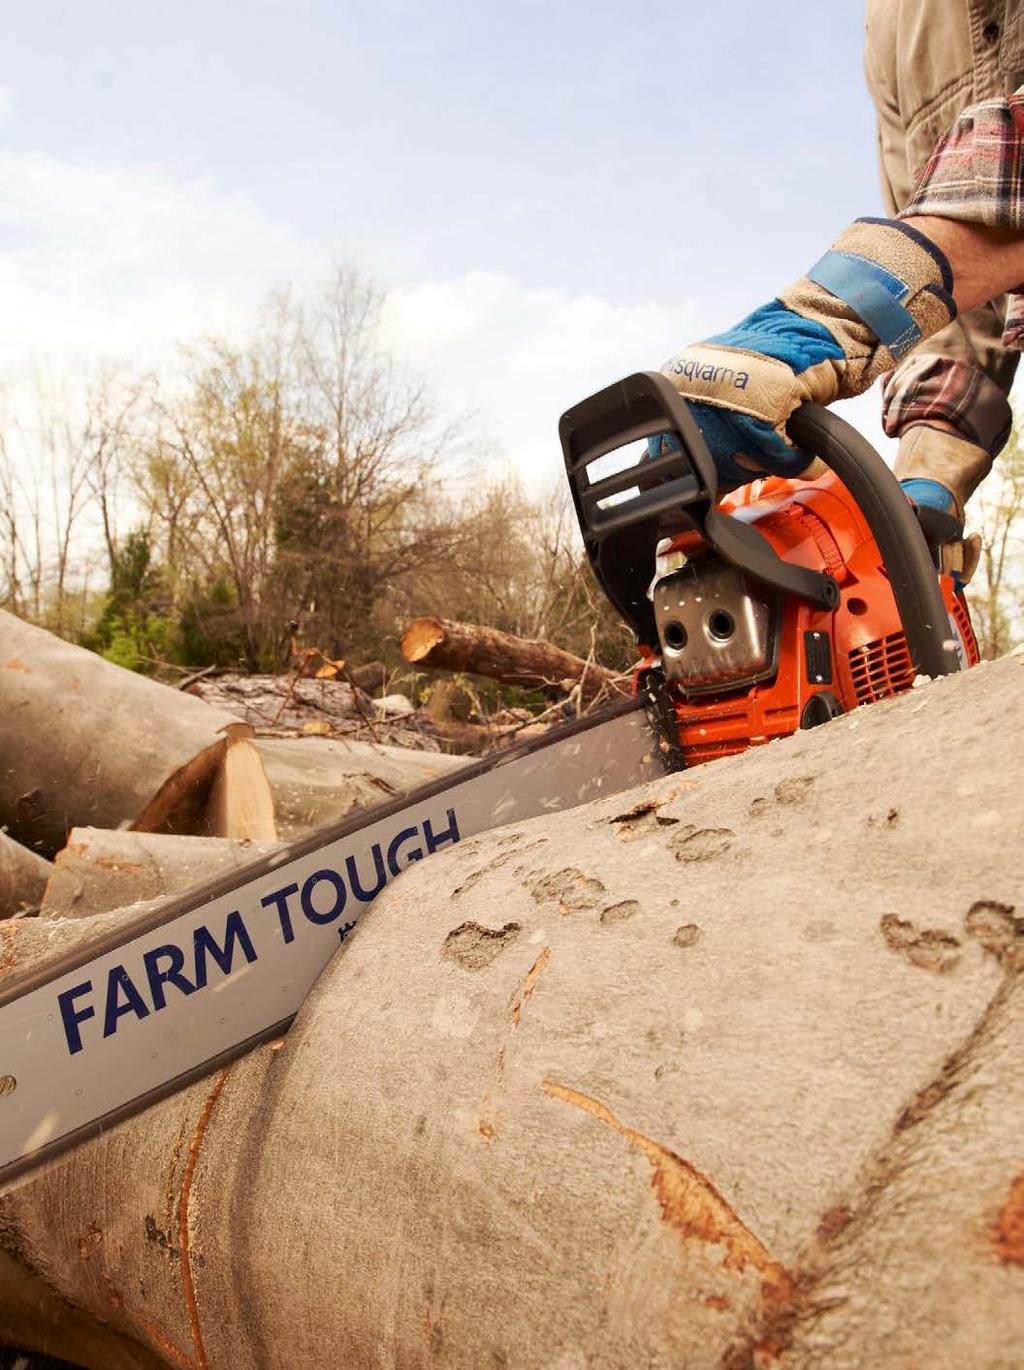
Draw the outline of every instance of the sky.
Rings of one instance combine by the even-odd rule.
[[[404,364],[427,376],[442,406],[479,416],[481,462],[508,459],[536,489],[558,472],[557,416],[584,395],[630,371],[658,366],[676,348],[731,324],[803,272],[853,217],[879,212],[872,112],[861,73],[862,16],[858,0],[655,4],[606,0],[288,0],[181,0],[172,7],[113,0],[4,2],[0,62],[0,376],[42,363],[52,372],[119,358],[164,367],[179,344],[204,331],[242,334],[267,292],[284,285],[311,287],[338,262],[356,262],[387,293],[387,337]],[[855,402],[848,416],[878,441],[877,394]]]

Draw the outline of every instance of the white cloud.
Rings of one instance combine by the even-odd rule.
[[[189,178],[158,166],[72,162],[37,151],[0,151],[0,299],[0,372],[15,373],[42,358],[51,374],[74,370],[84,360],[128,357],[156,367],[173,361],[175,346],[205,329],[226,333],[242,329],[270,288],[289,282],[300,285],[323,276],[343,246],[307,240],[288,223],[270,218],[247,197],[226,191],[209,178]],[[656,364],[694,330],[689,304],[613,303],[595,296],[531,287],[500,273],[472,272],[454,279],[420,284],[387,297],[387,339],[417,370],[429,373],[441,402],[454,409],[477,411],[492,441],[485,458],[493,461],[497,444],[534,485],[558,473],[557,421],[561,411],[590,391],[630,370]]]
[[[389,294],[386,306],[387,336],[417,370],[429,372],[438,391],[454,406],[477,409],[487,433],[499,440],[501,453],[485,446],[478,457],[484,463],[507,458],[534,490],[558,478],[562,466],[556,427],[560,414],[574,402],[633,370],[656,368],[673,350],[715,326],[701,317],[695,302],[616,304],[597,296],[526,287],[505,274],[472,272],[452,280],[428,283]],[[884,436],[880,422],[880,387],[837,408],[890,460],[896,445]]]
[[[242,321],[272,287],[293,279],[297,270],[322,271],[327,258],[286,224],[266,217],[248,197],[225,192],[209,179],[184,177],[159,167],[71,163],[39,152],[0,152],[0,224],[6,245],[0,253],[0,296],[6,304],[0,318],[0,366],[7,370],[38,354],[70,364],[75,357],[131,356],[152,364],[165,358],[174,345],[201,329],[227,330]]]
[[[561,413],[579,399],[631,371],[656,366],[694,331],[693,308],[689,302],[620,304],[592,295],[574,295],[556,289],[528,287],[501,273],[472,272],[448,281],[427,283],[388,295],[385,314],[387,338],[417,370],[427,370],[441,395],[454,407],[477,410],[488,433],[498,438],[503,453],[535,489],[558,475],[561,463],[556,424]],[[480,453],[481,462],[493,462],[498,455],[491,448]]]
[[[13,92],[6,86],[0,85],[0,119],[8,118],[13,112],[14,106],[14,99]]]
[[[39,152],[1,151],[0,156],[0,299],[0,374],[25,371],[40,357],[53,375],[105,357],[127,357],[155,367],[173,363],[175,346],[204,330],[230,333],[244,328],[269,290],[285,283],[300,285],[324,277],[333,258],[346,256],[343,245],[308,239],[286,221],[271,218],[246,196],[226,191],[210,178],[190,178],[158,166],[72,162]],[[388,294],[385,314],[387,338],[418,372],[426,372],[447,409],[476,411],[489,441],[480,442],[479,462],[511,461],[535,490],[560,476],[557,420],[567,406],[629,371],[657,366],[675,348],[714,327],[690,300],[624,302],[525,284],[504,273],[475,271],[447,280],[426,282]],[[873,439],[879,440],[876,395],[855,404],[849,416]]]

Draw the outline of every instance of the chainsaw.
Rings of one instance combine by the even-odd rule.
[[[910,505],[886,465],[856,431],[823,409],[805,405],[790,422],[792,439],[825,464],[818,479],[766,480],[719,500],[713,462],[686,405],[663,376],[640,372],[585,400],[562,416],[560,434],[569,483],[589,561],[604,592],[635,634],[641,652],[631,697],[294,842],[247,866],[157,905],[127,911],[85,944],[8,977],[0,991],[0,1190],[95,1134],[284,1032],[321,971],[381,890],[411,864],[480,832],[610,796],[665,774],[826,722],[854,707],[910,689],[918,675],[941,676],[978,661],[967,605],[950,577],[939,574]],[[660,454],[651,459],[644,440],[661,436]]]
[[[642,372],[594,395],[563,415],[560,432],[570,487],[590,564],[603,591],[633,630],[642,655],[633,679],[657,722],[659,743],[674,768],[699,764],[827,722],[843,712],[911,689],[918,674],[934,677],[976,664],[980,657],[966,601],[952,574],[940,574],[905,494],[869,442],[837,416],[817,405],[804,405],[789,422],[788,435],[827,469],[815,479],[763,478],[719,500],[713,460],[687,407],[664,376]],[[623,461],[619,454],[648,437],[664,437],[660,456]]]

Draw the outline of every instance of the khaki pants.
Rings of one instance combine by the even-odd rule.
[[[883,196],[888,215],[895,215],[907,201],[917,177],[934,146],[965,107],[980,100],[1011,94],[1024,83],[1024,0],[867,0],[865,62],[866,81],[877,112],[878,148]],[[930,338],[914,355],[937,355],[969,363],[983,371],[1005,396],[1010,391],[1019,355],[1004,348],[1000,341],[1005,310],[1005,296],[964,315]]]

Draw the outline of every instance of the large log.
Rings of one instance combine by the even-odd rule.
[[[76,828],[53,864],[41,910],[47,916],[81,918],[141,901],[178,893],[254,861],[277,849],[274,843],[256,843],[246,839],[227,839]]]
[[[289,1036],[107,1133],[3,1200],[0,1243],[63,1297],[170,1365],[249,1370],[318,1365],[577,1370],[686,1365],[691,1370],[995,1369],[1018,1364],[1024,1337],[1024,1079],[1018,1066],[1024,1049],[1024,752],[1005,743],[1024,728],[1023,660],[1010,658],[754,752],[591,805],[477,838],[414,867],[383,894],[320,980]],[[57,926],[10,923],[7,960],[16,964],[116,916]],[[107,1363],[83,1343],[83,1364]]]
[[[35,907],[40,903],[52,868],[51,864],[0,831],[0,918],[8,917]]]
[[[229,713],[126,670],[9,614],[0,613],[0,825],[24,845],[49,856],[61,848],[71,827],[87,825],[114,828],[126,823],[145,831],[196,832],[274,840],[271,799],[249,740],[253,731]]]
[[[488,627],[457,622],[441,618],[426,617],[415,620],[406,630],[400,643],[405,660],[421,669],[439,669],[482,675],[507,684],[532,688],[539,687],[567,691],[579,683],[584,703],[589,703],[600,693],[625,693],[629,688],[606,668],[584,660],[546,641],[522,638]]]
[[[437,777],[450,774],[466,764],[461,758],[379,744],[313,737],[297,739],[259,738],[255,743],[272,790],[279,837],[287,840],[341,819],[360,807],[381,803]]]

